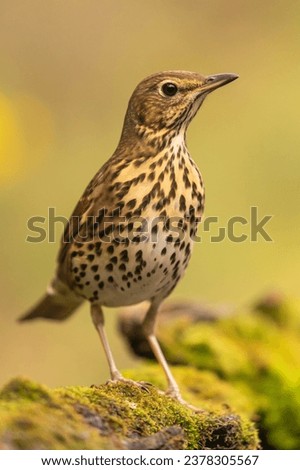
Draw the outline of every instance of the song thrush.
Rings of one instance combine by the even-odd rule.
[[[190,258],[193,241],[204,207],[204,188],[201,175],[186,146],[186,130],[207,95],[212,91],[236,79],[236,74],[220,74],[207,76],[185,71],[167,71],[150,75],[138,85],[130,99],[119,144],[113,155],[102,167],[89,184],[78,203],[65,230],[59,254],[56,274],[43,299],[19,320],[31,320],[39,317],[56,320],[65,320],[85,299],[90,302],[92,319],[101,339],[108,363],[112,380],[125,380],[116,367],[104,328],[103,306],[112,307],[131,305],[147,300],[151,304],[143,322],[143,329],[154,354],[164,370],[168,384],[168,393],[174,397],[181,399],[179,390],[155,336],[155,321],[159,305],[170,293],[183,275]]]

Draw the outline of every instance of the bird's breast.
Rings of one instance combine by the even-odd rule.
[[[202,178],[195,164],[191,159],[185,148],[175,143],[169,150],[158,153],[156,157],[138,159],[130,165],[120,163],[114,170],[115,177],[109,184],[113,205],[105,209],[105,224],[103,217],[99,226],[93,227],[93,232],[86,241],[74,241],[71,252],[70,265],[72,287],[78,293],[92,302],[99,302],[104,305],[111,306],[129,305],[154,298],[167,296],[182,276],[190,258],[193,241],[203,211],[204,193]],[[103,212],[103,207],[99,207],[99,211]]]

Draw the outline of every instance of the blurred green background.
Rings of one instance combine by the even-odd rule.
[[[173,294],[173,299],[189,297],[212,303],[246,304],[264,292],[276,288],[292,296],[298,295],[300,258],[299,241],[300,214],[299,207],[300,170],[299,93],[300,58],[300,3],[294,0],[264,1],[213,0],[174,0],[143,2],[136,0],[71,0],[44,2],[37,0],[2,0],[0,11],[0,206],[1,213],[0,328],[0,383],[19,373],[50,385],[98,383],[106,379],[108,372],[98,339],[91,323],[87,304],[66,323],[37,322],[27,325],[16,324],[16,318],[42,294],[52,274],[59,243],[26,243],[27,219],[34,215],[47,216],[48,207],[55,207],[57,214],[69,216],[89,180],[114,150],[119,138],[127,102],[136,84],[147,75],[160,70],[181,69],[210,73],[233,72],[240,74],[239,80],[210,96],[191,125],[188,135],[189,150],[204,175],[207,195],[206,216],[219,216],[221,227],[231,217],[238,215],[249,218],[250,206],[258,206],[259,216],[274,215],[267,227],[273,242],[264,241],[236,243],[226,240],[221,243],[210,243],[208,235],[195,249],[187,274]],[[113,310],[107,310],[106,316],[113,348],[119,365],[124,368],[135,364],[115,330]],[[57,227],[57,241],[63,228]]]

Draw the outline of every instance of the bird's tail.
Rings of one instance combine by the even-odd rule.
[[[70,316],[81,304],[83,302],[83,298],[79,297],[69,289],[66,285],[56,278],[55,278],[49,286],[45,295],[27,312],[18,319],[22,322],[25,321],[33,320],[37,318],[44,318],[56,320],[63,320]]]

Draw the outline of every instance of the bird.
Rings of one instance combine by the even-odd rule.
[[[109,368],[111,381],[128,381],[117,368],[105,329],[103,307],[123,307],[147,301],[149,306],[141,326],[154,355],[164,371],[167,383],[166,394],[183,402],[180,391],[156,337],[157,312],[161,303],[173,290],[185,272],[190,259],[195,235],[203,214],[205,194],[202,176],[186,146],[186,131],[208,94],[238,78],[237,74],[227,73],[204,76],[196,72],[172,70],[155,73],[142,80],[135,89],[129,101],[119,142],[115,151],[89,183],[74,210],[65,228],[57,260],[56,272],[43,297],[19,320],[23,322],[40,318],[52,320],[65,320],[85,301],[90,302],[91,318],[100,338]]]

